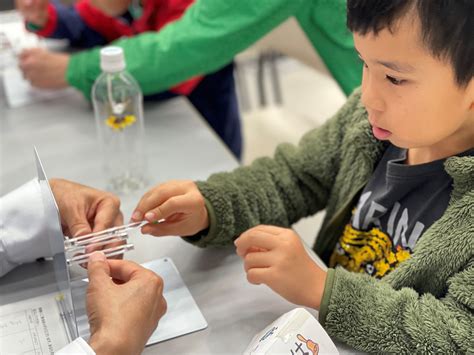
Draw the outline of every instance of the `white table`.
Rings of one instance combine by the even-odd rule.
[[[255,334],[281,315],[295,307],[265,286],[252,286],[247,281],[240,258],[236,256],[233,246],[226,249],[199,249],[175,237],[156,238],[140,235],[131,239],[136,249],[127,254],[127,258],[141,263],[167,256],[172,258],[210,326],[205,330],[167,341],[146,348],[144,354],[241,354]],[[96,137],[94,117],[91,108],[78,93],[61,99],[8,110],[0,97],[0,195],[5,193],[34,177],[33,144],[37,147],[49,178],[62,177],[103,189],[105,185]],[[217,137],[184,99],[178,98],[163,104],[149,103],[145,105],[146,142],[150,179],[153,184],[171,179],[204,179],[212,173],[235,168],[238,164],[231,154]],[[122,209],[127,221],[143,190],[122,198]],[[74,278],[85,274],[80,268],[75,268],[71,271]],[[343,353],[351,350],[341,344],[338,349]]]

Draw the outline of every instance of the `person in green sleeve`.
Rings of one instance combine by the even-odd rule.
[[[132,37],[145,32],[157,33],[171,23],[179,19],[195,0],[145,0],[141,1],[123,0],[76,0],[73,5],[64,5],[58,1],[38,0],[16,0],[17,8],[24,18],[26,28],[40,36],[67,40],[72,47],[79,49],[96,48],[123,37]],[[240,159],[242,147],[241,125],[233,73],[233,63],[231,62],[205,76],[198,75],[163,90],[145,93],[145,100],[162,101],[181,95],[185,96],[229,148],[236,157]],[[59,88],[68,86],[65,75],[68,68],[76,68],[68,65],[70,57],[68,54],[56,54],[41,48],[24,49],[19,56],[19,66],[24,76],[33,86],[43,88]],[[145,64],[152,59],[146,55],[147,61],[133,57],[133,61],[140,60],[140,66]],[[144,52],[140,51],[140,57]]]
[[[254,284],[265,284],[291,302],[319,310],[319,319],[329,334],[360,350],[376,353],[470,353],[474,348],[472,333],[474,317],[474,49],[472,45],[474,2],[470,0],[397,0],[348,0],[348,27],[353,33],[355,45],[364,67],[361,89],[354,92],[339,112],[322,126],[307,133],[297,147],[289,144],[279,145],[273,158],[260,158],[249,167],[241,167],[232,172],[212,175],[206,182],[172,181],[157,186],[143,196],[132,215],[133,220],[164,221],[145,225],[141,232],[155,236],[180,235],[186,241],[202,247],[234,244],[243,260],[247,279]],[[330,266],[327,271],[320,268],[307,254],[300,239],[290,227],[300,219],[314,214],[324,208],[327,214],[312,249]]]
[[[158,32],[145,33],[129,38],[120,39],[111,43],[123,47],[127,62],[127,69],[138,81],[145,96],[166,90],[176,84],[192,77],[213,72],[232,61],[235,55],[249,46],[291,16],[295,17],[328,68],[345,93],[349,94],[354,88],[360,85],[361,73],[352,38],[345,26],[345,0],[296,0],[292,1],[282,0],[197,0],[186,12],[182,18],[168,25]],[[90,97],[91,88],[96,78],[100,73],[99,60],[99,47],[68,56],[45,51],[39,51],[25,59],[27,66],[23,65],[26,71],[35,73],[34,78],[37,87],[58,88],[70,85],[80,90],[86,97]]]

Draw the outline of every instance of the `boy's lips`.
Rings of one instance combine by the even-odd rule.
[[[374,125],[372,125],[372,131],[376,139],[383,140],[388,138],[392,133],[389,131],[381,128]]]
[[[378,126],[374,123],[374,116],[370,114],[369,115],[368,119],[371,126],[372,126],[372,130],[373,134],[377,139],[382,140],[387,139],[392,133],[389,131]]]
[[[372,132],[376,138],[381,140],[386,139],[392,135],[392,134],[393,133],[388,130],[382,128],[375,124],[375,117],[373,114],[369,113],[369,117],[368,117],[370,125],[372,126]]]

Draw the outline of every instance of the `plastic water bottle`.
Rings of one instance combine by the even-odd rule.
[[[92,97],[96,120],[98,135],[102,152],[104,168],[108,181],[108,189],[119,194],[126,194],[144,186],[146,174],[146,161],[144,153],[145,138],[143,112],[143,97],[139,85],[135,80],[126,70],[126,65],[123,50],[119,47],[104,47],[100,53],[102,74],[96,80],[92,89]]]

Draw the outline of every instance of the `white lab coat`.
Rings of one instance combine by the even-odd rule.
[[[17,266],[24,263],[32,262],[41,257],[51,257],[47,233],[44,233],[45,225],[43,202],[38,181],[34,179],[19,188],[0,198],[0,276],[2,276]],[[60,350],[57,354],[79,354],[91,355],[96,354],[83,338],[78,338]]]

